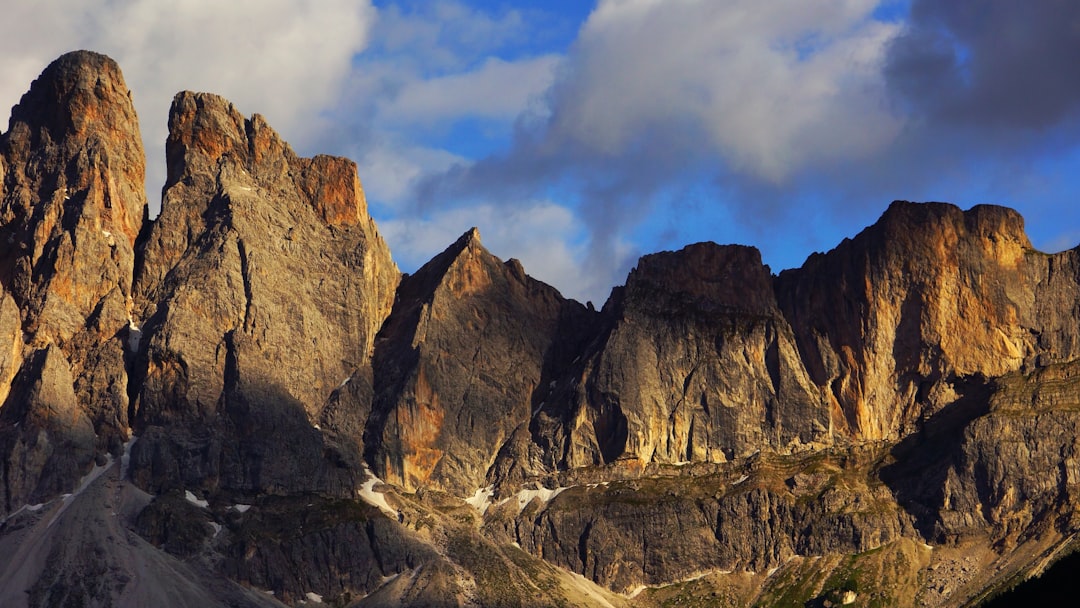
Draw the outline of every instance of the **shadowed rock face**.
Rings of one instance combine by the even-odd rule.
[[[139,355],[146,368],[137,391],[137,428],[153,433],[154,441],[141,441],[134,457],[136,478],[152,485],[209,484],[263,491],[295,485],[317,490],[324,475],[317,472],[323,436],[313,428],[331,399],[340,413],[332,419],[360,420],[342,440],[346,449],[356,453],[370,395],[358,395],[343,406],[338,392],[355,374],[370,386],[370,360],[375,334],[390,310],[399,275],[369,216],[353,162],[332,157],[298,158],[258,115],[245,120],[229,102],[209,94],[179,93],[172,105],[167,151],[169,174],[160,217],[147,228],[140,252],[143,256],[135,281],[135,296],[144,335]],[[202,451],[205,464],[175,471],[179,478],[163,479],[153,460],[174,458],[177,452]],[[252,446],[251,458],[279,462],[279,467],[245,461],[244,453],[230,453],[226,446],[235,441]],[[336,481],[325,489],[336,493],[352,491],[347,481]],[[281,424],[264,424],[267,417]]]
[[[754,248],[703,243],[643,257],[600,312],[580,305],[485,250],[474,228],[412,275],[401,276],[369,215],[354,162],[327,156],[300,158],[257,114],[247,119],[227,101],[211,94],[180,92],[170,110],[162,213],[147,219],[141,141],[129,94],[116,65],[103,55],[76,51],[51,63],[14,110],[0,149],[0,554],[0,603],[132,605],[173,597],[182,604],[279,605],[320,595],[339,605],[626,605],[661,604],[701,601],[735,604],[836,605],[852,597],[899,605],[960,605],[1037,571],[1068,547],[1079,530],[1080,249],[1047,256],[1031,248],[1019,214],[1001,207],[894,202],[873,227],[775,277]]]

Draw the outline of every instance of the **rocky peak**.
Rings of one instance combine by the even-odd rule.
[[[376,395],[365,439],[368,460],[382,477],[408,488],[437,487],[463,496],[488,483],[488,473],[504,445],[526,436],[534,400],[546,392],[544,383],[557,367],[565,365],[569,353],[560,351],[559,331],[586,313],[581,304],[563,299],[556,290],[525,275],[519,264],[503,263],[483,247],[475,227],[414,274],[403,279],[392,314],[378,337],[374,363]]]
[[[624,295],[643,307],[647,307],[659,314],[669,314],[673,308],[692,307],[704,313],[714,313],[724,311],[751,314],[771,314],[776,312],[775,298],[772,292],[771,275],[768,267],[762,263],[760,252],[754,247],[735,245],[722,246],[709,242],[690,245],[676,252],[664,252],[643,256],[627,279]]]
[[[0,153],[5,159],[2,217],[8,237],[2,245],[6,279],[17,301],[28,310],[28,330],[36,332],[43,315],[48,339],[68,340],[112,289],[120,289],[123,300],[129,294],[134,242],[145,217],[144,156],[131,97],[117,65],[107,57],[85,50],[66,54],[50,64],[12,112],[9,129],[0,142]]]
[[[319,472],[325,463],[317,446],[281,436],[309,437],[328,406],[346,451],[358,449],[362,423],[370,406],[370,363],[375,335],[389,313],[399,279],[398,270],[367,212],[354,162],[332,157],[301,158],[257,115],[247,120],[227,101],[214,95],[184,92],[174,97],[167,148],[169,172],[161,213],[143,240],[143,261],[136,278],[136,304],[144,321],[146,372],[139,391],[137,426],[153,436],[133,454],[135,474],[149,480],[151,461],[190,450],[193,443],[209,450],[225,437],[243,449],[267,452],[273,463],[262,463],[259,474],[242,468],[240,454],[212,452],[153,481],[163,485],[216,483],[246,491],[263,490],[295,482],[331,492],[344,492],[358,471]],[[193,420],[216,429],[210,436],[190,436]],[[294,446],[300,452],[271,448],[275,443]],[[264,434],[251,431],[264,424],[272,425]]]
[[[128,331],[134,243],[146,214],[143,149],[130,93],[116,64],[103,55],[81,51],[64,55],[48,66],[13,110],[7,133],[0,137],[0,163],[3,167],[0,208],[0,329],[4,346],[0,362],[0,395],[4,395],[9,426],[0,425],[0,458],[24,463],[9,469],[3,492],[7,507],[45,496],[70,483],[89,468],[97,451],[117,451],[128,434],[127,374],[123,343]]]
[[[952,205],[940,203],[918,204],[895,201],[878,222],[827,254],[813,254],[802,268],[783,272],[777,282],[778,299],[793,327],[814,382],[829,389],[827,394],[856,436],[867,438],[895,437],[908,431],[915,422],[959,398],[966,378],[995,376],[1019,369],[1036,354],[1030,329],[1039,325],[1034,313],[1036,282],[1032,282],[1033,264],[1041,264],[1041,255],[1033,250],[1023,230],[1023,219],[1012,210],[986,205],[963,211]]]

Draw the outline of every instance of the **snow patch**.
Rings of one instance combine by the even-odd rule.
[[[215,522],[210,522],[210,526],[214,529],[214,533],[212,537],[212,538],[216,538],[216,536],[220,533],[222,529],[222,525]]]
[[[128,333],[127,342],[128,350],[131,352],[138,352],[141,344],[142,332],[139,327],[129,315]]]
[[[123,452],[121,458],[121,468],[120,475],[122,479],[126,479],[130,463],[130,453],[133,446],[138,438],[136,435],[132,434],[129,438],[123,445]]]
[[[384,483],[380,479],[375,476],[369,469],[365,468],[364,471],[370,477],[361,486],[357,491],[359,497],[369,504],[377,507],[389,517],[396,520],[398,516],[397,510],[392,508],[386,500],[384,493],[374,491],[375,485]]]
[[[732,486],[740,484],[744,482],[749,478],[748,475],[743,475],[738,479],[731,484]]]
[[[231,507],[234,511],[242,514],[247,512],[252,506],[248,504],[236,504]]]
[[[553,489],[549,489],[542,486],[534,489],[524,489],[519,491],[516,498],[518,505],[518,515],[531,503],[533,499],[538,499],[542,506],[548,503],[558,495],[571,487],[560,487]],[[511,499],[507,498],[498,504],[502,504]]]
[[[351,378],[351,376],[347,377],[341,381],[337,388],[340,389],[344,388],[350,382]]]
[[[189,490],[185,490],[185,500],[194,505],[202,508],[206,510],[209,506],[208,501],[199,499]]]
[[[484,514],[491,504],[491,499],[494,493],[494,485],[490,485],[486,487],[477,489],[473,495],[464,501],[477,510],[482,514]]]
[[[308,600],[314,603],[323,603],[323,599],[320,595],[313,592],[306,592],[306,596]]]

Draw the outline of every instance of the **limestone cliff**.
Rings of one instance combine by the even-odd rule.
[[[378,338],[374,364],[376,394],[366,440],[368,461],[386,479],[410,490],[424,486],[446,489],[463,497],[486,485],[490,469],[504,446],[526,433],[532,413],[542,405],[539,396],[547,393],[543,383],[565,364],[568,353],[558,334],[587,326],[588,311],[578,303],[563,299],[556,290],[527,276],[515,259],[504,264],[483,248],[475,228],[402,283],[394,310]],[[507,467],[533,467],[527,460],[508,463]]]
[[[135,424],[142,438],[134,454],[134,477],[150,488],[189,484],[263,490],[282,487],[351,491],[350,471],[325,471],[320,463],[328,438],[316,427],[331,400],[340,410],[340,390],[353,381],[370,386],[370,362],[375,334],[390,311],[399,274],[368,213],[354,163],[337,157],[298,158],[258,114],[247,120],[228,102],[211,94],[178,93],[170,113],[167,153],[169,168],[161,215],[148,227],[140,244],[141,263],[135,278],[135,301],[142,328]],[[359,451],[359,433],[370,394],[347,403],[348,415],[361,418],[331,451]]]
[[[830,418],[819,390],[811,382],[799,357],[792,330],[777,306],[768,269],[754,248],[700,243],[676,252],[644,256],[604,310],[605,329],[601,338],[587,349],[575,374],[556,383],[533,428],[555,427],[541,434],[555,436],[551,457],[553,465],[572,468],[629,459],[643,463],[720,462],[746,457],[765,448],[784,452],[831,444]]]
[[[334,157],[301,158],[257,115],[247,118],[220,96],[182,92],[171,107],[161,215],[148,219],[138,124],[119,67],[103,55],[75,51],[50,64],[15,108],[0,145],[0,605],[294,605],[322,602],[340,606],[970,605],[1042,569],[1077,546],[1080,528],[1080,248],[1050,256],[1032,249],[1019,214],[1000,207],[894,202],[874,226],[776,277],[751,247],[702,243],[643,257],[600,312],[573,301],[484,249],[474,228],[412,275],[400,275],[368,211],[354,163]]]
[[[24,503],[40,501],[68,489],[89,468],[97,453],[116,452],[127,437],[130,420],[124,348],[131,303],[134,244],[145,217],[144,156],[131,97],[116,63],[103,55],[81,52],[62,56],[47,67],[12,112],[7,132],[0,136],[0,368],[0,396],[3,400],[0,429],[0,458],[5,462],[0,510],[9,511]]]

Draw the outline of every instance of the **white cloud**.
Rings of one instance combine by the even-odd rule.
[[[426,126],[467,117],[511,122],[538,96],[551,86],[559,56],[545,55],[513,62],[490,57],[475,69],[425,80],[419,79],[406,83],[394,94],[381,101],[378,117],[392,125]]]
[[[682,147],[720,156],[735,170],[766,181],[781,182],[806,167],[855,157],[890,143],[901,125],[887,105],[881,67],[888,42],[897,34],[898,26],[873,20],[874,0],[787,1],[763,3],[753,0],[715,2],[708,0],[603,0],[583,28],[552,99],[554,118],[547,134],[549,145],[585,147],[600,156],[616,156],[641,143],[641,135],[659,132],[680,138]]]
[[[403,142],[390,143],[380,142],[369,145],[366,150],[358,151],[358,169],[367,199],[389,209],[402,210],[408,200],[414,185],[419,178],[433,172],[444,171],[452,166],[466,162],[462,157],[440,149],[413,145]]]

